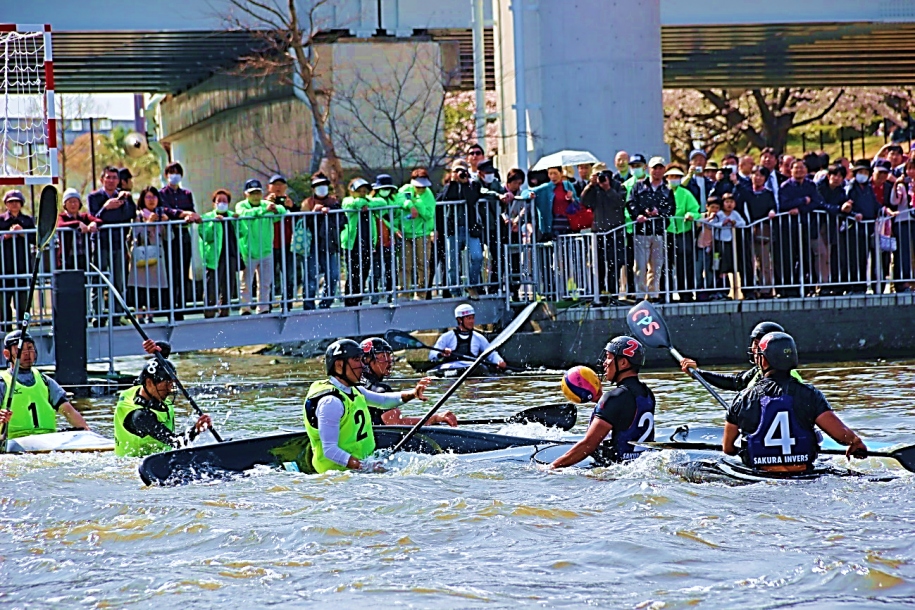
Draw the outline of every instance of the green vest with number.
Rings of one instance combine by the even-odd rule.
[[[150,436],[139,437],[125,429],[124,424],[127,417],[131,412],[144,407],[136,402],[136,397],[142,386],[135,386],[120,392],[118,402],[115,408],[114,421],[115,454],[119,456],[139,457],[154,454],[172,449],[172,447]],[[164,403],[166,407],[165,411],[150,409],[157,419],[174,433],[175,425],[174,405],[170,399]]]
[[[346,470],[346,466],[340,465],[325,457],[318,430],[309,419],[309,401],[316,411],[318,401],[324,396],[333,395],[339,398],[344,406],[344,413],[341,419],[338,443],[339,448],[361,461],[373,453],[376,447],[370,415],[366,400],[357,387],[352,388],[352,398],[326,380],[312,383],[306,397],[306,406],[304,410],[304,417],[306,429],[313,450],[312,465],[319,474],[331,470]]]
[[[32,370],[36,384],[29,387],[16,383],[15,392],[11,405],[12,416],[8,426],[8,438],[16,438],[29,435],[52,433],[57,432],[56,421],[56,412],[49,400],[49,389],[38,371]],[[6,385],[2,408],[6,407],[12,385],[12,376],[10,370],[0,372],[0,376]]]

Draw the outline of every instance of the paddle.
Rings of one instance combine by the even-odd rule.
[[[506,328],[490,343],[489,347],[480,354],[470,367],[464,371],[424,416],[393,448],[388,455],[392,455],[402,449],[407,443],[429,420],[436,412],[486,358],[514,335],[529,318],[539,305],[539,301],[535,301],[526,306]]]
[[[907,470],[915,472],[915,444],[889,452],[882,452],[868,451],[867,457],[890,458],[896,460]],[[704,450],[714,451],[722,451],[723,447],[719,444],[680,442],[642,442],[635,445],[656,449]],[[845,455],[845,451],[838,449],[820,449],[818,453],[829,455]]]
[[[46,185],[41,192],[39,205],[38,216],[36,253],[33,262],[32,271],[24,313],[20,312],[22,320],[20,326],[21,331],[17,347],[17,354],[21,356],[25,337],[30,325],[31,318],[30,313],[38,277],[41,255],[50,242],[56,231],[58,218],[58,191],[53,185]],[[11,405],[17,382],[21,358],[17,357],[14,366],[7,400],[5,406],[6,411],[11,411]],[[8,431],[8,425],[4,424],[0,433],[0,448],[5,453]]]
[[[470,420],[460,420],[459,425],[482,424],[538,423],[548,427],[558,427],[565,431],[571,430],[577,423],[577,407],[569,403],[543,405],[526,409],[506,418],[493,418]]]
[[[425,349],[441,353],[442,351],[426,344],[406,332],[397,330],[389,330],[384,334],[384,338],[395,350],[416,349]],[[451,355],[459,360],[471,362],[475,359],[470,356],[452,353]],[[515,372],[524,372],[525,369],[511,366],[506,366],[504,370]],[[482,364],[490,367],[497,368],[499,366],[487,361]]]
[[[112,281],[93,264],[90,261],[89,265],[102,279],[108,286],[111,293],[119,303],[124,310],[128,318],[145,343],[149,338],[129,308],[123,297],[117,290]],[[183,395],[189,402],[196,413],[202,417],[203,412],[194,400],[189,394],[179,379],[173,366],[159,351],[155,351],[153,355],[166,372],[168,372]],[[216,440],[221,443],[223,440],[212,425],[208,428]]]
[[[674,358],[679,362],[684,358],[673,346],[669,337],[669,331],[663,318],[648,301],[644,300],[631,308],[627,315],[627,323],[631,332],[645,345],[649,347],[667,349]],[[690,375],[702,384],[705,388],[726,410],[729,406],[696,369],[691,367],[689,371]]]

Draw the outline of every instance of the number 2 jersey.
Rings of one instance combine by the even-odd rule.
[[[630,460],[638,457],[643,449],[633,446],[633,442],[654,442],[654,422],[655,398],[651,390],[636,377],[629,377],[619,382],[618,386],[609,392],[605,392],[593,412],[592,419],[598,418],[612,425],[609,448],[605,439],[596,458],[604,462]]]
[[[787,374],[778,373],[775,377],[765,377],[736,397],[727,413],[726,421],[738,427],[742,436],[741,457],[745,465],[756,468],[779,467],[805,464],[810,466],[817,457],[819,447],[815,426],[816,418],[831,409],[823,393],[809,385],[801,383]]]

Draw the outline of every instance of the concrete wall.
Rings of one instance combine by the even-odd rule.
[[[666,155],[668,151],[663,138],[663,111],[661,95],[660,0],[632,3],[609,3],[599,0],[542,0],[535,10],[523,10],[524,72],[529,137],[527,141],[531,165],[541,156],[564,148],[589,150],[610,165],[616,150]],[[512,25],[519,12],[510,10],[510,2],[505,0],[498,15],[501,33],[495,38],[503,75],[497,82],[500,110],[509,134],[516,134],[515,56],[516,44]],[[504,153],[499,156],[503,169],[517,164],[517,139],[510,138],[504,142]]]
[[[782,324],[796,339],[802,362],[819,362],[831,360],[856,360],[871,361],[881,358],[915,356],[915,302],[910,295],[900,296],[887,295],[878,297],[753,302],[661,307],[661,312],[667,323],[675,346],[682,353],[695,359],[701,364],[746,363],[749,331],[760,321],[771,320]],[[626,308],[591,310],[582,308],[560,313],[555,321],[547,319],[538,321],[541,333],[518,333],[500,352],[507,361],[556,368],[565,368],[579,364],[593,366],[603,347],[611,337],[629,333],[625,320]],[[648,366],[669,367],[676,365],[667,351],[651,349],[648,354]]]

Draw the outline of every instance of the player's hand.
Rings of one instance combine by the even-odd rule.
[[[211,427],[211,419],[209,415],[205,414],[200,416],[196,423],[194,427],[199,434],[208,428]]]
[[[443,356],[447,357],[451,355],[452,351],[450,348],[444,348],[441,352],[442,356]]]
[[[429,423],[434,425],[441,424],[446,424],[451,427],[457,427],[458,423],[457,417],[452,411],[447,411],[443,413],[436,415],[431,418]]]
[[[856,436],[847,449],[846,456],[849,460],[854,457],[862,459],[867,457],[868,451],[862,440]]]
[[[11,419],[12,415],[12,411],[4,409],[0,411],[0,424],[7,424]]]
[[[689,374],[689,369],[694,369],[699,368],[695,360],[688,358],[683,358],[680,362],[681,370],[685,373]]]
[[[154,353],[162,350],[152,339],[147,339],[143,342],[142,346],[145,352],[149,354],[156,354]]]
[[[497,364],[497,368],[504,370],[507,368],[507,363],[504,361],[502,361]]]
[[[414,392],[414,397],[421,401],[426,401],[429,399],[424,395],[425,390],[432,381],[432,377],[424,377],[418,381],[415,387]]]

